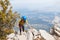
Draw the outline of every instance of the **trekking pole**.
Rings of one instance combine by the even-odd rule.
[[[30,29],[33,28],[29,23],[28,26]]]

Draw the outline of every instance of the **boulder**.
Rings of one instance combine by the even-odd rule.
[[[33,36],[32,31],[30,28],[27,32],[27,40],[33,40]]]
[[[44,30],[39,30],[40,35],[41,33],[41,37],[42,37],[46,40],[55,40],[55,38],[47,32]]]
[[[10,34],[6,36],[8,37],[5,38],[10,39],[14,39],[12,38],[16,35],[13,33]]]
[[[50,29],[50,33],[53,35],[55,35],[60,36],[60,27],[56,26],[54,26],[54,27]]]
[[[38,31],[37,30],[33,28],[32,33],[33,31],[34,36],[38,35]]]

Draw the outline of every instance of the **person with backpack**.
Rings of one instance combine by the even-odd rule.
[[[20,22],[19,20],[19,24],[20,34],[21,36],[21,31],[25,32],[24,31],[24,24],[29,22],[27,22],[27,17],[26,16],[22,16]]]

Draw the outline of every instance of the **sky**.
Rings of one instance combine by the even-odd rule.
[[[10,0],[11,4],[12,3],[14,11],[16,8],[17,10],[20,9],[24,9],[32,11],[40,11],[53,12],[60,12],[60,0]]]

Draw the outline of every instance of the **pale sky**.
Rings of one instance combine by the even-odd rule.
[[[32,11],[36,10],[41,11],[51,11],[56,12],[60,12],[60,0],[11,0],[12,6],[13,4],[14,9],[26,9]]]

